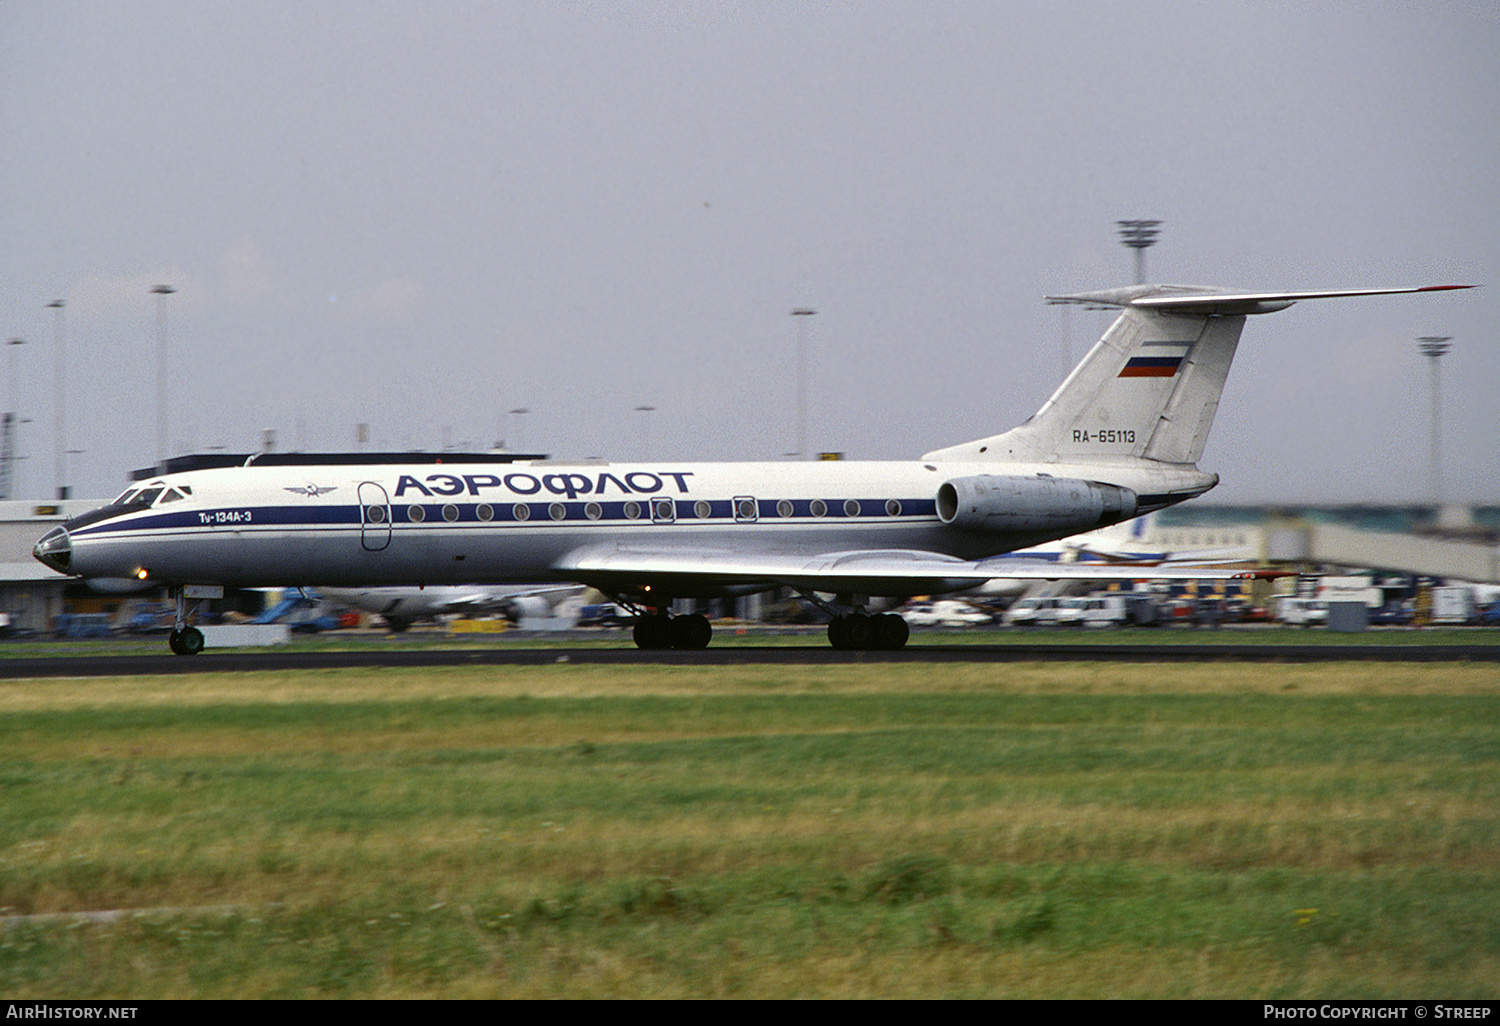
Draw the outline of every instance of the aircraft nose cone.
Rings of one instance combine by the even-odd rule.
[[[44,535],[33,548],[34,557],[51,568],[61,573],[70,573],[71,557],[71,540],[65,528],[58,527]]]

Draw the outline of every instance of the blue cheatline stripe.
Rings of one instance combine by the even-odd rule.
[[[267,526],[360,524],[360,506],[286,506],[252,507],[242,506],[212,510],[176,510],[149,515],[107,520],[70,532],[81,537],[94,536],[122,531],[155,530],[170,528],[253,528]]]
[[[219,530],[306,529],[336,526],[382,530],[390,521],[364,522],[360,505],[308,506],[231,507],[226,509],[169,511],[142,516],[124,516],[94,523],[72,532],[79,537],[117,536],[142,532],[181,531],[201,534]],[[594,503],[583,501],[545,501],[448,504],[444,503],[391,504],[392,528],[521,523],[516,510],[523,505],[529,512],[524,522],[535,524],[604,522],[651,524],[652,518],[649,498]],[[737,519],[732,499],[696,500],[677,498],[675,507],[677,524],[724,522],[731,523],[853,520],[887,522],[934,518],[937,512],[934,499],[899,499],[900,509],[894,516],[887,512],[887,498],[859,498],[857,514],[846,510],[847,499],[791,500],[792,514],[784,518],[779,511],[780,499],[759,499],[756,520]],[[697,501],[708,502],[708,517],[697,516]],[[448,505],[457,508],[457,520],[449,521],[443,513]],[[488,505],[493,515],[488,521],[479,517],[479,506]],[[562,520],[555,520],[549,513],[554,504],[564,509]],[[638,517],[627,516],[627,506],[639,507]],[[589,507],[597,505],[598,517],[589,516]],[[824,511],[816,514],[813,507],[821,500]],[[411,517],[411,510],[420,509],[420,521]]]

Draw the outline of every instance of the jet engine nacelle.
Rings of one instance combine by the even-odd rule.
[[[1055,532],[1057,537],[1106,526],[1136,515],[1137,495],[1131,489],[1098,482],[1041,475],[1031,476],[978,475],[950,480],[939,487],[936,499],[937,516],[945,524],[961,528],[1003,532]]]

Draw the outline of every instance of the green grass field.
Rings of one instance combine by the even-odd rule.
[[[0,682],[0,992],[10,998],[311,997],[1498,997],[1500,991],[1500,682],[1493,666],[1344,664],[1322,666],[1011,664],[929,666],[476,668]]]

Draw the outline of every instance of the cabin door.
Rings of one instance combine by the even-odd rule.
[[[383,486],[375,482],[365,481],[358,486],[358,494],[360,503],[361,537],[362,547],[368,551],[383,551],[391,542],[391,510],[389,497]]]

